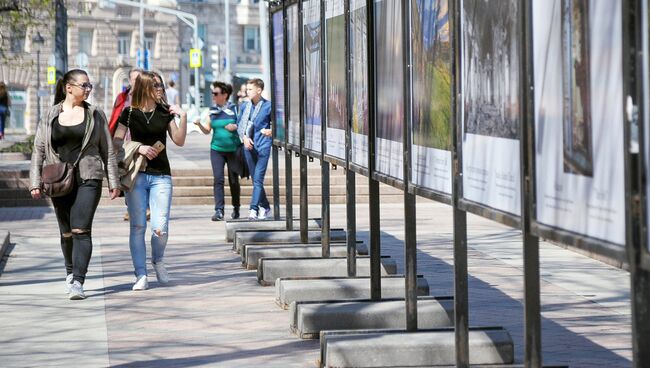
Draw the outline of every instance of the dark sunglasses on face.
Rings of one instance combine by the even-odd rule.
[[[155,83],[154,82],[153,87],[157,89],[161,88],[159,89],[164,89],[165,87],[164,83]]]
[[[84,83],[80,85],[78,84],[69,83],[70,85],[75,86],[76,86],[85,90],[91,90],[93,89],[93,85],[90,83]]]
[[[221,92],[217,92],[213,91],[212,94],[214,96],[218,96],[224,93]]]

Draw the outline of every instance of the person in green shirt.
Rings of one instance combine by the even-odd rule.
[[[213,190],[215,205],[215,211],[211,221],[222,221],[224,217],[225,198],[224,189],[224,167],[227,163],[228,171],[228,180],[232,198],[233,211],[231,215],[232,220],[240,217],[240,193],[239,174],[242,173],[241,167],[243,163],[238,158],[237,151],[242,144],[237,133],[237,107],[229,101],[232,90],[232,85],[217,81],[212,84],[212,91],[213,105],[209,111],[209,115],[202,120],[198,117],[194,122],[204,134],[212,134],[210,154],[214,179]]]

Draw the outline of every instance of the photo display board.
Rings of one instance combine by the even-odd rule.
[[[520,152],[519,139],[521,119],[521,106],[525,103],[521,99],[520,60],[521,44],[520,33],[521,9],[519,0],[463,0],[461,5],[462,89],[462,131],[461,145],[462,149],[463,198],[482,206],[516,216],[521,213],[520,174]]]
[[[300,147],[300,97],[299,52],[300,46],[299,39],[298,4],[293,4],[286,8],[287,34],[288,73],[289,85],[289,117],[287,127],[287,145],[292,146],[294,150]]]
[[[411,164],[411,181],[414,185],[446,194],[450,196],[452,192],[452,70],[452,51],[451,46],[449,4],[448,0],[417,0],[413,1],[411,30],[412,36],[412,106],[413,110]]]
[[[350,110],[352,123],[351,130],[351,153],[350,162],[362,168],[368,169],[368,136],[369,132],[368,115],[369,110],[368,89],[368,61],[367,14],[367,0],[350,0],[350,38],[349,42],[350,48],[350,60],[352,72],[351,80],[352,88],[352,106]]]
[[[325,154],[345,163],[346,156],[345,147],[345,130],[347,126],[347,110],[346,80],[345,27],[344,0],[332,0],[325,2],[326,57],[327,101],[327,118],[326,131]]]
[[[274,104],[274,112],[273,112],[275,128],[274,135],[274,141],[276,145],[284,146],[285,142],[285,134],[284,83],[284,41],[283,18],[283,12],[281,9],[272,14],[273,54],[274,59],[273,72],[273,81],[272,100]]]
[[[375,171],[380,177],[391,177],[403,181],[403,153],[404,102],[402,93],[404,89],[402,27],[402,8],[400,0],[376,0],[375,5],[375,64],[376,114]]]
[[[643,88],[642,103],[645,104],[643,108],[643,116],[640,117],[643,125],[643,153],[645,164],[646,179],[645,196],[645,214],[646,228],[650,230],[650,210],[648,207],[648,198],[650,198],[650,179],[647,177],[650,172],[650,107],[647,103],[650,99],[650,54],[647,53],[650,52],[650,4],[646,1],[641,1],[641,27],[643,36],[641,37],[642,41],[643,64],[642,68],[643,78]],[[646,231],[647,236],[645,240],[646,244],[646,251],[650,253],[650,231]]]
[[[305,150],[318,153],[321,152],[321,124],[322,120],[321,99],[322,92],[321,71],[321,21],[320,23],[321,4],[320,0],[309,0],[303,2],[303,46],[305,82],[304,128],[304,146]]]
[[[533,35],[535,143],[535,157],[536,223],[623,246],[625,242],[625,196],[623,94],[622,35],[622,5],[620,0],[602,1],[567,0],[535,0],[533,4]]]

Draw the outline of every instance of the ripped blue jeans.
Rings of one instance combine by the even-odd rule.
[[[147,207],[150,208],[152,263],[162,262],[168,238],[168,231],[169,217],[172,198],[172,178],[168,175],[152,175],[140,172],[137,176],[131,191],[126,193],[126,197],[130,222],[130,229],[129,246],[136,277],[147,275],[145,235],[147,225],[146,214]]]

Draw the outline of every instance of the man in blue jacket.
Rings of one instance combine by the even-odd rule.
[[[248,99],[241,107],[238,125],[238,132],[245,148],[244,152],[249,171],[253,181],[253,192],[250,207],[249,220],[263,220],[270,216],[271,210],[263,185],[268,162],[271,153],[272,139],[270,114],[271,110],[271,102],[264,99],[261,95],[264,88],[263,80],[255,78],[248,81],[246,87]]]

